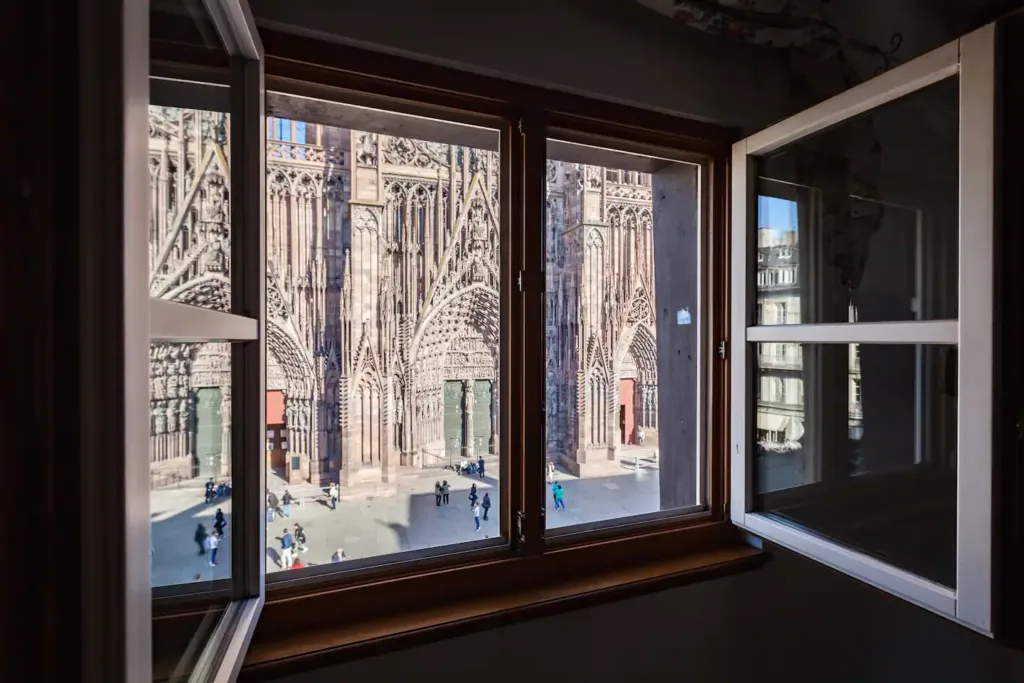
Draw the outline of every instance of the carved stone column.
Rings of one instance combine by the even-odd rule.
[[[462,455],[471,460],[475,459],[473,444],[473,435],[474,431],[473,422],[474,397],[473,390],[473,379],[463,380],[464,390],[464,414],[463,425],[464,429]]]
[[[231,456],[232,452],[231,443],[231,388],[230,384],[226,384],[222,389],[221,397],[222,433],[221,460],[221,476],[227,476],[231,470]]]
[[[491,408],[490,412],[491,422],[491,436],[488,448],[489,454],[495,454],[495,450],[499,443],[499,427],[500,423],[499,414],[499,400],[498,381],[493,381],[491,387]],[[495,372],[495,377],[499,377],[501,373]]]

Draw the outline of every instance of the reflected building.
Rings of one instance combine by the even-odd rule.
[[[805,464],[800,455],[806,428],[805,377],[810,368],[805,362],[803,343],[762,342],[757,344],[757,396],[755,438],[758,450],[763,459],[765,488],[770,489],[790,486],[803,477]],[[762,204],[759,213],[762,224],[757,233],[757,284],[756,319],[760,325],[801,324],[802,288],[800,254],[796,213],[798,209],[796,202],[762,196],[760,201],[776,204],[770,207]],[[848,436],[852,444],[859,442],[863,429],[859,344],[848,344],[848,357],[840,367],[847,368],[847,406]],[[856,321],[856,309],[850,306],[849,321]],[[781,218],[780,224],[768,225]]]
[[[493,150],[430,142],[270,117],[268,123],[266,180],[267,394],[267,464],[289,482],[395,482],[399,466],[432,467],[464,457],[496,454],[498,444],[499,218],[499,162],[495,132]],[[549,268],[550,290],[548,371],[563,379],[549,398],[549,436],[570,464],[634,439],[639,425],[653,438],[656,424],[650,176],[557,162],[549,168]],[[165,107],[149,108],[151,207],[149,225],[151,297],[228,312],[231,298],[230,123],[227,114]],[[154,487],[189,478],[227,476],[230,464],[230,344],[151,344],[151,467]]]

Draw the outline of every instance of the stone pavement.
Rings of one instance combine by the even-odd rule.
[[[352,560],[498,537],[499,492],[495,466],[482,481],[475,476],[459,476],[450,470],[402,469],[394,486],[346,496],[332,512],[325,497],[315,498],[315,486],[288,486],[289,490],[303,502],[292,506],[291,519],[276,518],[267,529],[267,572],[280,571],[277,538],[297,521],[305,528],[309,550],[301,556],[305,565],[327,564],[335,550],[343,547],[347,559]],[[151,493],[154,586],[192,582],[198,573],[202,581],[230,576],[230,499],[205,506],[201,486],[194,488],[159,489]],[[555,512],[549,498],[546,524],[551,528],[606,520],[658,511],[658,470],[650,448],[626,447],[621,452],[620,461],[597,477],[580,479],[559,471],[555,478],[563,484],[567,510]],[[211,567],[192,540],[196,526],[201,521],[210,532],[214,512],[219,506],[228,518],[229,538],[221,544],[218,567]],[[493,516],[476,533],[467,495],[471,485],[476,482],[481,500],[484,492],[491,494]],[[433,492],[434,481],[446,480],[451,484],[450,506],[436,508]],[[283,484],[272,484],[280,497]]]

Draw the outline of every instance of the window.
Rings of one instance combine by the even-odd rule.
[[[417,118],[329,101],[317,101],[318,119],[301,121],[298,110],[308,111],[309,100],[271,92],[267,109],[300,135],[315,129],[325,156],[313,170],[305,159],[268,147],[266,229],[268,301],[267,432],[288,430],[291,438],[267,453],[267,571],[277,579],[384,564],[401,558],[507,544],[507,515],[503,514],[502,382],[500,297],[503,285],[500,136],[497,130]]]
[[[992,282],[975,274],[992,269],[992,32],[990,26],[744,140],[734,147],[734,191],[740,193],[733,225],[734,262],[745,266],[733,271],[733,335],[738,344],[776,345],[788,360],[781,368],[772,353],[732,354],[733,424],[733,521],[750,531],[982,631],[991,632]],[[757,255],[747,253],[749,213],[755,216]],[[876,162],[864,166],[863,144],[877,152]],[[769,272],[785,257],[784,277],[776,281]],[[925,110],[935,125],[919,125]],[[890,174],[896,167],[915,171]]]
[[[575,321],[581,326],[565,357],[552,353],[564,342],[555,326],[547,331],[546,419],[547,527],[550,536],[636,517],[698,509],[703,505],[704,435],[696,426],[701,423],[704,322],[700,303],[702,226],[698,206],[700,165],[600,150],[554,139],[548,141],[547,180],[545,185],[547,254],[557,249],[567,254],[564,264],[545,263],[548,291],[573,289],[574,297],[568,307],[547,312],[559,321]],[[622,159],[652,171],[653,189],[627,189],[604,185],[611,172],[602,163],[622,163]],[[641,171],[624,169],[627,184],[637,185]]]

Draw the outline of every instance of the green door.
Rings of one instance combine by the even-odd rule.
[[[444,385],[444,436],[446,457],[457,460],[461,457],[463,442],[463,400],[464,390],[462,381],[446,381]]]
[[[473,453],[477,457],[488,454],[492,435],[492,422],[491,418],[492,400],[492,382],[488,380],[475,380],[473,388],[474,395],[473,412]]]
[[[222,440],[221,388],[201,388],[196,391],[195,447],[199,476],[204,479],[221,476]]]

